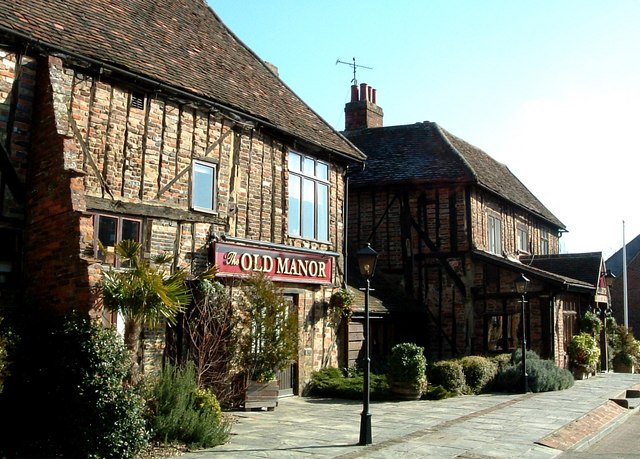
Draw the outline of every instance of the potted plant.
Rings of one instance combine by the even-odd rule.
[[[614,371],[621,373],[633,373],[635,366],[640,359],[640,343],[634,337],[630,329],[629,329],[623,325],[617,326],[615,337],[615,350],[612,362]]]
[[[329,303],[330,309],[335,322],[338,323],[343,319],[350,322],[353,312],[350,305],[353,303],[353,294],[346,288],[341,288],[332,294]]]
[[[594,312],[590,311],[586,311],[580,322],[580,330],[593,336],[598,336],[601,330],[602,326],[602,322],[598,316]]]
[[[293,363],[297,350],[297,311],[291,311],[289,305],[282,294],[267,277],[261,274],[255,274],[248,279],[243,289],[243,296],[240,302],[243,327],[239,348],[239,367],[244,374],[246,382],[245,409],[264,408],[271,410],[277,406],[278,382],[275,378],[276,372],[283,370]]]
[[[394,346],[391,351],[388,374],[391,392],[398,398],[405,400],[415,400],[420,398],[426,385],[426,359],[424,355],[424,348],[420,347],[413,343],[401,343]]]
[[[578,379],[585,379],[590,374],[594,372],[600,355],[600,351],[596,344],[594,337],[589,334],[583,332],[573,337],[570,343],[568,351],[570,366],[575,378]]]

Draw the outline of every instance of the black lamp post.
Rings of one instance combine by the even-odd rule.
[[[522,371],[523,387],[524,393],[528,393],[528,376],[526,370],[526,330],[525,307],[525,298],[530,280],[521,274],[515,281],[515,291],[521,295],[521,315],[522,337]]]
[[[607,310],[610,305],[610,298],[609,291],[616,277],[610,270],[607,270],[604,276],[607,289],[607,304],[605,305],[601,304],[600,312],[601,314],[600,318],[602,323],[600,332],[601,352],[601,371],[606,372],[608,371],[608,348],[606,330],[606,326]]]
[[[370,279],[374,276],[378,253],[368,244],[357,252],[357,257],[361,275],[366,279],[365,300],[364,344],[365,352],[365,363],[363,389],[363,410],[361,415],[361,419],[359,445],[367,445],[372,443],[371,415],[369,410],[370,398],[370,349],[369,308]]]

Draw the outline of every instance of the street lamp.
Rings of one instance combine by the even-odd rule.
[[[601,371],[606,372],[608,371],[608,348],[606,330],[606,326],[607,310],[610,305],[611,299],[609,291],[615,280],[616,276],[610,270],[606,270],[604,276],[605,284],[607,288],[607,302],[606,306],[601,303],[600,311],[601,315],[600,318],[602,323],[600,332],[601,352]]]
[[[359,445],[367,445],[372,443],[371,416],[369,409],[370,399],[370,352],[369,305],[370,279],[374,276],[378,253],[368,244],[357,252],[357,256],[360,272],[366,281],[365,298],[364,346],[365,350],[365,363],[363,389],[363,410],[361,415],[361,419]]]
[[[522,371],[523,387],[524,393],[528,393],[528,376],[526,370],[526,331],[525,308],[525,298],[530,280],[521,273],[514,283],[516,292],[521,295],[521,315],[522,337]]]

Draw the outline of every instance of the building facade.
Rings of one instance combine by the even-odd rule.
[[[314,113],[279,78],[272,67],[263,62],[228,29],[203,0],[185,2],[134,0],[122,1],[120,8],[76,0],[44,2],[28,1],[0,6],[2,45],[0,50],[1,212],[0,283],[2,307],[35,307],[62,313],[75,309],[91,315],[101,315],[96,290],[104,270],[121,268],[113,247],[123,239],[141,242],[145,257],[166,253],[174,256],[173,269],[185,269],[195,275],[217,262],[222,282],[262,271],[273,279],[291,301],[299,319],[299,350],[292,390],[298,392],[313,370],[336,361],[335,334],[324,317],[326,300],[342,283],[345,181],[346,164],[363,161],[364,155]],[[163,352],[163,333],[146,342],[149,358]]]
[[[437,359],[460,355],[510,352],[521,348],[523,336],[522,296],[516,292],[514,282],[522,273],[531,281],[526,296],[524,323],[528,348],[567,367],[567,346],[573,334],[577,333],[577,320],[587,309],[597,307],[596,294],[600,275],[604,273],[602,259],[588,281],[536,266],[540,257],[559,257],[559,239],[566,228],[507,168],[476,147],[453,135],[435,123],[423,122],[410,125],[382,127],[382,112],[367,84],[352,87],[352,100],[345,105],[346,136],[368,156],[365,168],[349,177],[349,210],[348,247],[353,249],[368,243],[380,253],[374,286],[382,303],[387,305],[386,331],[380,333],[387,343],[379,345],[382,353],[395,343],[410,340],[425,346],[428,356]],[[360,344],[356,338],[349,345],[358,349]]]

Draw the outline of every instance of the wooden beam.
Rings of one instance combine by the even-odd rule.
[[[219,225],[224,225],[226,221],[222,216],[194,212],[187,209],[179,209],[166,206],[151,205],[140,203],[133,203],[107,199],[91,196],[86,196],[86,205],[88,211],[124,214],[128,215],[172,220],[184,222],[209,223]]]

